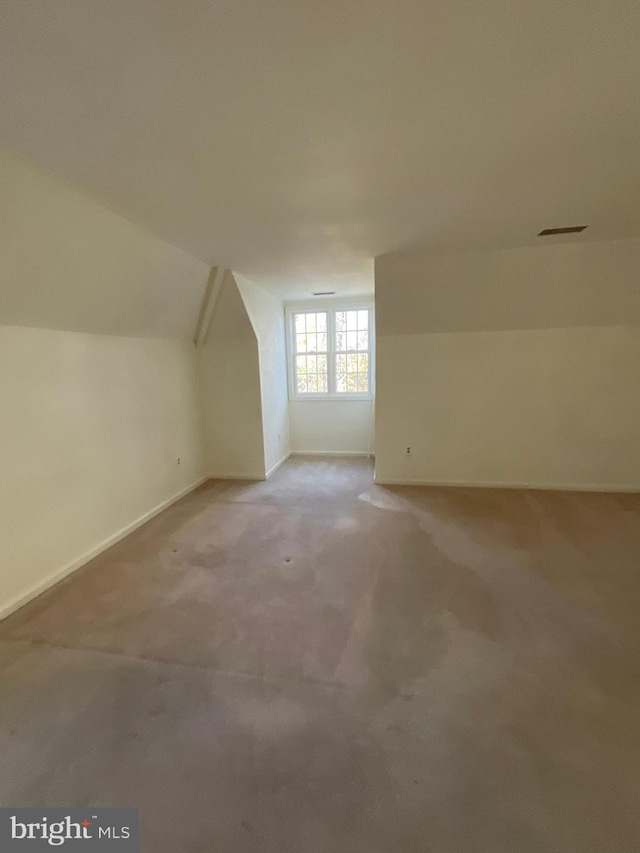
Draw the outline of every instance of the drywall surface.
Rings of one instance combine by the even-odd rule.
[[[597,488],[640,488],[640,396],[637,392],[640,357],[640,327],[593,327],[587,328],[394,336],[381,336],[377,348],[377,374],[376,477],[379,482],[411,481]],[[412,455],[404,454],[408,445]]]
[[[147,337],[189,337],[193,334],[208,274],[208,266],[109,210],[77,189],[68,186],[19,157],[0,150],[0,323],[12,325]]]
[[[493,251],[471,252],[450,255],[385,255],[375,259],[377,335],[412,334],[438,332],[620,325],[640,323],[640,241],[609,241],[565,244]]]
[[[82,563],[84,558],[140,518],[200,480],[203,474],[194,346],[185,341],[156,340],[0,326],[0,562],[0,613],[4,613],[34,590],[47,587],[49,580]]]
[[[330,289],[344,296],[371,292],[371,258],[391,247],[428,250],[527,245],[544,226],[589,223],[586,239],[639,234],[640,111],[638,107],[640,4],[635,0],[463,0],[369,0],[270,0],[182,0],[4,0],[1,32],[0,140],[90,188],[114,206],[213,265],[224,259],[251,279],[289,299],[306,299],[311,291]]]
[[[367,453],[370,447],[371,419],[373,400],[329,400],[295,401],[289,403],[292,451],[300,453]]]
[[[211,321],[205,345],[198,352],[206,470],[209,476],[218,478],[233,477],[253,479],[262,479],[266,476],[258,341],[233,275],[227,274],[224,279]]]
[[[284,312],[282,301],[265,290],[244,278],[236,275],[235,279],[256,335],[258,343],[265,463],[267,475],[291,452],[288,401]]]
[[[403,481],[617,489],[640,488],[640,293],[640,244],[636,242],[609,242],[431,257],[385,256],[376,261],[377,366],[376,435],[376,478],[381,482]]]

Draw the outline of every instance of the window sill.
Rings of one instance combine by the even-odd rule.
[[[365,402],[372,402],[374,398],[372,394],[341,394],[337,395],[321,394],[316,395],[308,394],[303,395],[294,395],[289,397],[290,402],[348,402],[358,401]]]

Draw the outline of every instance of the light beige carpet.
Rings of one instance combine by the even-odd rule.
[[[0,805],[139,805],[144,853],[414,853],[623,853],[640,850],[640,698],[640,497],[627,495],[373,486],[371,464],[355,459],[292,459],[265,483],[209,482],[0,625]]]

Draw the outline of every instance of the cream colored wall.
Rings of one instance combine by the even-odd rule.
[[[283,304],[281,300],[243,277],[234,275],[258,341],[265,463],[267,475],[291,453],[286,364],[286,348]]]
[[[427,482],[640,489],[640,396],[637,392],[640,357],[640,327],[594,327],[564,329],[384,336],[378,340],[378,413],[376,444],[376,479],[380,482],[409,481]],[[406,446],[411,446],[411,456],[405,456]]]
[[[187,341],[133,338],[0,326],[0,616],[82,563],[141,519],[195,484],[203,475],[194,347]]]
[[[613,242],[432,257],[386,256],[376,261],[377,362],[376,477],[380,482],[431,482],[615,489],[640,489],[640,396],[637,392],[640,367],[640,243]]]
[[[87,195],[44,172],[25,160],[0,149],[0,323],[36,327],[149,337],[189,337],[193,334],[208,274],[208,266],[109,210]]]
[[[293,401],[289,403],[292,449],[294,453],[368,453],[371,427],[371,413],[373,404],[371,400],[307,401]]]
[[[262,480],[266,474],[263,432],[258,341],[233,275],[226,274],[211,321],[205,345],[198,350],[206,471],[209,476],[220,478],[232,477]]]
[[[90,197],[14,155],[0,150],[0,555],[0,616],[80,564],[203,477],[196,358],[191,341],[208,273],[207,266],[109,210]]]

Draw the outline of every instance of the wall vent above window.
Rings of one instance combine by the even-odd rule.
[[[574,226],[566,227],[550,228],[544,229],[540,232],[539,232],[538,236],[544,236],[564,234],[578,233],[583,231],[589,226],[583,225],[581,226]]]
[[[326,296],[335,295],[335,291],[327,291],[325,292],[313,292],[312,295],[315,296]]]

